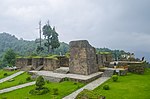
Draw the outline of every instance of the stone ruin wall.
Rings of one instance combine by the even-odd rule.
[[[69,69],[70,73],[79,74],[88,75],[93,73],[98,72],[98,65],[96,63],[96,52],[95,48],[91,46],[88,42],[89,41],[83,40],[79,40],[81,41],[72,41],[69,43],[70,47],[70,60]]]
[[[61,56],[57,58],[59,59],[58,60],[54,59],[42,58],[17,58],[16,60],[16,64],[15,62],[16,66],[16,67],[21,68],[25,68],[29,66],[31,66],[33,70],[34,69],[38,68],[38,67],[43,65],[44,66],[44,70],[54,70],[60,67],[69,67],[69,58],[64,57],[66,56]]]
[[[69,58],[68,58],[64,56],[61,56],[57,57],[59,61],[60,67],[69,67]]]
[[[45,58],[32,58],[32,67],[35,69],[38,67],[43,65],[44,59]]]
[[[109,64],[112,60],[113,62],[112,54],[97,54],[97,62],[99,66],[99,67],[108,66],[109,66]]]
[[[15,67],[22,68],[23,68],[27,66],[32,65],[32,58],[17,58],[16,61],[15,65],[17,66]]]
[[[60,67],[59,60],[54,59],[44,58],[44,65],[43,63],[44,67],[44,70],[52,71]]]

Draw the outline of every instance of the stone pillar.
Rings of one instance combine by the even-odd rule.
[[[70,60],[69,69],[70,73],[78,74],[87,75],[97,72],[98,72],[98,65],[96,63],[96,52],[95,48],[90,45],[87,40],[80,40],[78,41],[72,41],[69,43],[70,47]]]
[[[44,58],[44,65],[43,63],[44,67],[44,70],[52,71],[60,67],[59,60],[55,59],[48,58]]]

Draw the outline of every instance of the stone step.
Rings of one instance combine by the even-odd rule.
[[[105,70],[102,76],[103,77],[110,77],[114,74],[114,70]]]
[[[44,66],[43,65],[38,67],[35,69],[37,71],[42,70]]]
[[[63,81],[64,78],[57,77],[47,76],[43,76],[44,78],[45,79],[51,82],[59,82]]]
[[[69,71],[69,67],[61,67],[53,71],[55,73],[67,74]]]
[[[41,75],[34,73],[33,72],[31,78],[33,79],[37,79],[38,76],[42,76],[46,81],[53,82],[60,82],[64,80],[64,77],[49,76]],[[31,72],[30,71],[30,73],[31,73]]]

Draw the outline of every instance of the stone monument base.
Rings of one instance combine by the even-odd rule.
[[[60,82],[65,80],[66,78],[72,81],[80,82],[84,83],[88,83],[102,76],[103,72],[99,72],[88,75],[73,74],[69,73],[67,74],[55,73],[52,71],[30,71],[29,73],[34,75],[34,77],[41,76],[43,76],[45,79],[50,81],[51,82]]]

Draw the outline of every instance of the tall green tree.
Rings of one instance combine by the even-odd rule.
[[[15,66],[16,57],[16,53],[11,49],[10,49],[6,51],[3,58],[3,63],[5,63],[5,65],[11,66]]]
[[[44,43],[44,44],[48,49],[48,53],[50,53],[50,50],[54,50],[54,49],[59,47],[60,45],[58,37],[58,33],[55,31],[55,27],[53,28],[51,28],[50,24],[49,26],[49,21],[47,24],[43,26],[42,31],[43,29],[43,35],[44,35],[47,42]]]
[[[52,52],[54,52],[54,49],[58,48],[60,45],[58,37],[58,34],[55,30],[55,26],[52,31],[51,44]]]

